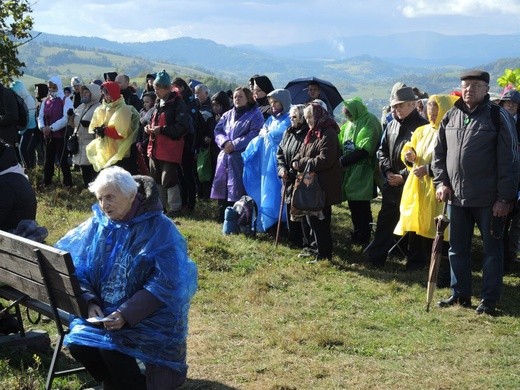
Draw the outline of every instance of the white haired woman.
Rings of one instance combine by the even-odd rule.
[[[93,206],[94,216],[70,232],[57,243],[57,247],[71,253],[82,290],[82,298],[88,309],[88,317],[103,320],[94,324],[79,317],[71,323],[71,331],[64,341],[73,356],[84,365],[90,374],[98,381],[102,381],[105,389],[175,389],[185,381],[187,371],[186,358],[186,347],[188,312],[190,300],[197,288],[197,272],[195,264],[188,258],[185,241],[171,220],[164,215],[156,186],[152,178],[145,176],[132,176],[122,168],[115,166],[101,171],[89,188],[96,196],[100,204]],[[146,373],[142,374],[135,359],[142,361],[146,367]]]

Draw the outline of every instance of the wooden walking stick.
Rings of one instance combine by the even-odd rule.
[[[282,180],[281,199],[278,217],[277,229],[276,233],[275,244],[275,248],[277,248],[278,243],[279,239],[279,235],[281,226],[283,210],[284,202],[284,196],[285,192],[286,182],[285,180]]]

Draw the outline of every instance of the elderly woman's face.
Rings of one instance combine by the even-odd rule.
[[[103,212],[112,220],[118,221],[123,219],[127,215],[131,208],[135,196],[128,197],[116,186],[112,184],[108,184],[105,186],[100,188],[96,194],[100,206]]]
[[[313,128],[315,123],[313,113],[312,108],[308,107],[304,110],[304,116],[306,121],[310,128]]]
[[[297,109],[291,109],[289,114],[290,118],[291,126],[295,128],[296,127],[302,123],[302,119]]]

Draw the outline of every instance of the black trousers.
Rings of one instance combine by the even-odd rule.
[[[117,390],[146,390],[146,377],[142,374],[135,358],[120,352],[72,344],[68,347],[71,354],[77,361],[81,362],[96,381],[104,383],[104,389]]]
[[[352,240],[353,242],[365,245],[369,243],[371,235],[371,231],[370,224],[372,221],[372,216],[370,202],[369,200],[361,200],[359,201],[348,201],[348,205],[351,213],[351,217],[353,225]]]
[[[306,216],[306,221],[312,231],[311,236],[304,239],[307,243],[310,243],[315,240],[319,257],[321,258],[332,259],[333,245],[331,229],[331,205],[324,207],[323,212],[326,217],[322,220],[314,216]],[[307,232],[303,233],[307,235]],[[312,238],[313,235],[314,240]]]
[[[68,157],[66,152],[64,149],[65,144],[63,138],[49,138],[45,140],[45,152],[44,175],[44,185],[51,185],[54,174],[54,166],[56,161],[58,161],[63,175],[63,184],[68,187],[72,186],[72,177],[69,164],[68,163]]]
[[[388,251],[392,246],[394,242],[394,237],[393,232],[395,227],[399,220],[400,214],[399,208],[403,186],[394,187],[384,184],[382,191],[382,202],[380,211],[378,215],[376,229],[373,241],[367,251],[366,261],[376,266],[383,266],[386,261]]]

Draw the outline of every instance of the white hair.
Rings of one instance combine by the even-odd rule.
[[[129,172],[118,166],[112,166],[101,171],[93,182],[89,184],[89,191],[97,195],[99,190],[109,185],[113,185],[119,189],[123,194],[129,197],[133,197],[137,194],[138,184]]]

